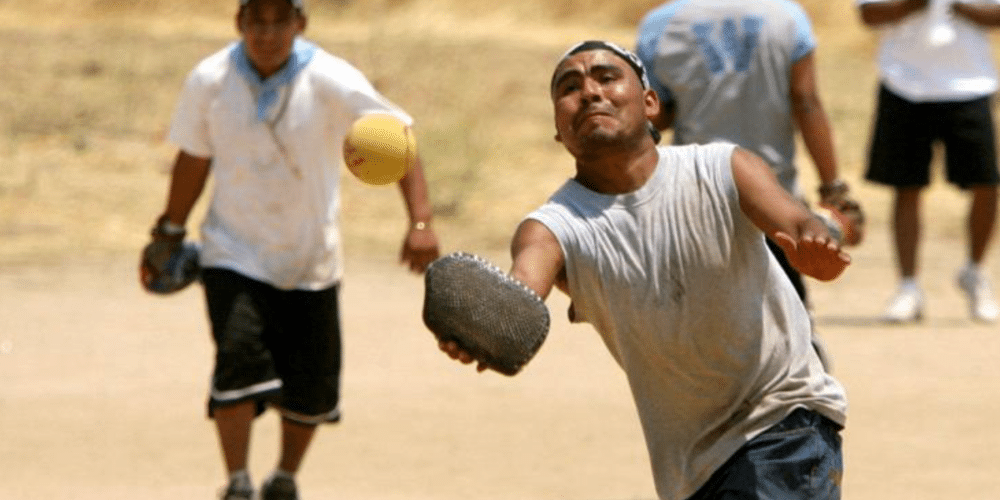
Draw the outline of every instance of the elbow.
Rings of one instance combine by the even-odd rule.
[[[791,98],[791,110],[794,117],[799,124],[805,121],[810,117],[813,116],[818,112],[822,110],[822,104],[818,94],[813,90],[801,92],[797,92],[793,90]]]
[[[880,20],[877,16],[873,16],[872,14],[863,12],[861,14],[861,19],[862,23],[871,28],[876,28],[886,23]]]

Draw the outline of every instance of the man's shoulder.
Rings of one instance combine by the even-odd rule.
[[[221,80],[229,69],[231,65],[232,58],[231,54],[236,44],[235,42],[201,59],[190,72],[189,78],[204,83],[209,83]]]
[[[368,78],[351,62],[344,58],[331,53],[317,46],[313,56],[305,71],[314,82],[321,82],[321,86],[340,88],[366,88],[370,86]]]
[[[679,182],[683,178],[697,179],[704,177],[715,177],[720,170],[727,169],[731,164],[732,158],[737,146],[731,142],[719,140],[710,143],[660,146],[661,165],[665,164],[670,177],[674,179],[669,182]]]
[[[711,154],[730,155],[737,146],[733,142],[719,139],[711,142],[703,143],[679,144],[661,145],[656,148],[661,152],[661,157],[672,154],[685,155]]]
[[[340,56],[336,55],[317,45],[314,45],[315,49],[310,65],[314,71],[331,71],[335,72],[347,70],[353,72],[361,72],[350,61]]]

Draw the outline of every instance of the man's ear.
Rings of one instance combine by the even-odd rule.
[[[644,102],[645,114],[647,118],[652,120],[654,118],[660,113],[661,105],[657,93],[651,89],[646,89],[644,92]]]

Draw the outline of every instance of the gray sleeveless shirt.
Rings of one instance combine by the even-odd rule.
[[[843,425],[847,402],[841,385],[825,372],[810,343],[811,332],[808,315],[792,286],[765,245],[763,233],[743,214],[731,170],[732,144],[703,145],[659,147],[660,160],[654,175],[637,191],[622,195],[605,195],[591,191],[570,179],[544,205],[527,216],[549,227],[562,248],[576,321],[592,323],[627,376],[642,424],[660,498],[684,498],[692,494],[742,445],[798,408],[810,408]]]

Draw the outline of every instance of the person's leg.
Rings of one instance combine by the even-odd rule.
[[[298,500],[298,495],[295,477],[318,425],[299,422],[282,416],[281,427],[281,452],[277,467],[265,481],[262,487],[261,500]]]
[[[918,267],[918,251],[921,230],[920,217],[920,203],[921,187],[904,187],[896,189],[893,210],[893,231],[897,268],[900,280],[897,290],[883,313],[883,320],[891,322],[906,322],[921,319],[923,312],[923,294],[917,281]]]
[[[799,298],[808,309],[810,306],[808,299],[806,287],[801,274],[792,266],[784,252],[780,247],[769,238],[765,238],[765,242],[768,248],[775,257],[785,274],[791,282]]]
[[[971,317],[976,320],[991,323],[1000,319],[1000,306],[994,297],[989,280],[982,266],[993,234],[997,212],[997,187],[993,185],[971,187],[972,199],[968,221],[969,241],[969,262],[958,272],[958,285],[966,293],[969,303]]]
[[[893,216],[893,231],[898,270],[901,279],[915,279],[917,272],[917,256],[920,237],[920,196],[922,188],[918,187],[906,187],[896,189]]]
[[[247,469],[247,463],[251,433],[252,423],[256,415],[256,404],[251,400],[229,405],[214,408],[214,418],[224,459],[227,469],[230,474]]]
[[[262,500],[292,500],[298,498],[295,478],[319,424],[339,421],[339,396],[341,352],[338,290],[336,286],[325,290],[282,292],[279,304],[281,329],[270,340],[276,367],[284,383],[279,408],[281,415],[281,451],[276,470],[271,474],[262,487]]]
[[[264,401],[277,397],[282,385],[274,370],[270,355],[262,341],[262,337],[267,328],[257,302],[253,299],[257,285],[247,278],[230,271],[215,269],[204,269],[202,274],[216,353],[207,415],[214,420],[229,480],[221,497],[226,500],[249,499],[253,497],[253,486],[247,468],[247,464],[253,419],[264,411]]]
[[[998,195],[997,185],[971,187],[972,201],[969,212],[968,222],[970,261],[978,266],[982,263],[990,244],[993,234],[997,215]]]
[[[286,418],[282,418],[281,425],[281,453],[278,465],[279,470],[294,474],[297,472],[304,456],[315,433],[317,426],[313,424],[308,424],[302,423]]]
[[[843,464],[839,426],[812,411],[799,409],[770,429],[753,439],[737,451],[689,500],[840,500]]]
[[[911,102],[895,94],[882,85],[879,95],[866,179],[894,188],[895,197],[892,216],[893,242],[900,282],[897,290],[883,313],[882,319],[891,322],[904,322],[918,319],[922,316],[923,298],[916,280],[918,269],[918,247],[920,236],[920,191],[930,180],[930,165],[933,154],[932,146],[939,133],[940,112],[929,104]]]
[[[970,191],[971,201],[967,222],[968,240],[968,260],[958,273],[957,283],[969,300],[970,314],[974,320],[992,322],[1000,318],[1000,308],[993,296],[988,277],[982,265],[988,253],[997,217],[997,185],[1000,181],[1000,172],[997,168],[997,158],[991,98],[982,98],[966,102],[954,103],[943,116],[949,117],[949,132],[945,137],[948,181]]]
[[[221,495],[222,500],[249,500],[253,498],[254,489],[247,466],[252,424],[257,412],[256,405],[252,400],[214,408],[213,413],[221,448],[229,479],[224,491]]]
[[[811,341],[815,351],[819,357],[822,364],[827,372],[832,372],[833,368],[832,357],[829,352],[816,329],[811,305],[808,299],[807,291],[803,277],[789,262],[783,250],[769,238],[765,238],[765,242],[768,248],[775,257],[785,274],[791,282],[804,306],[809,314],[812,333]]]

